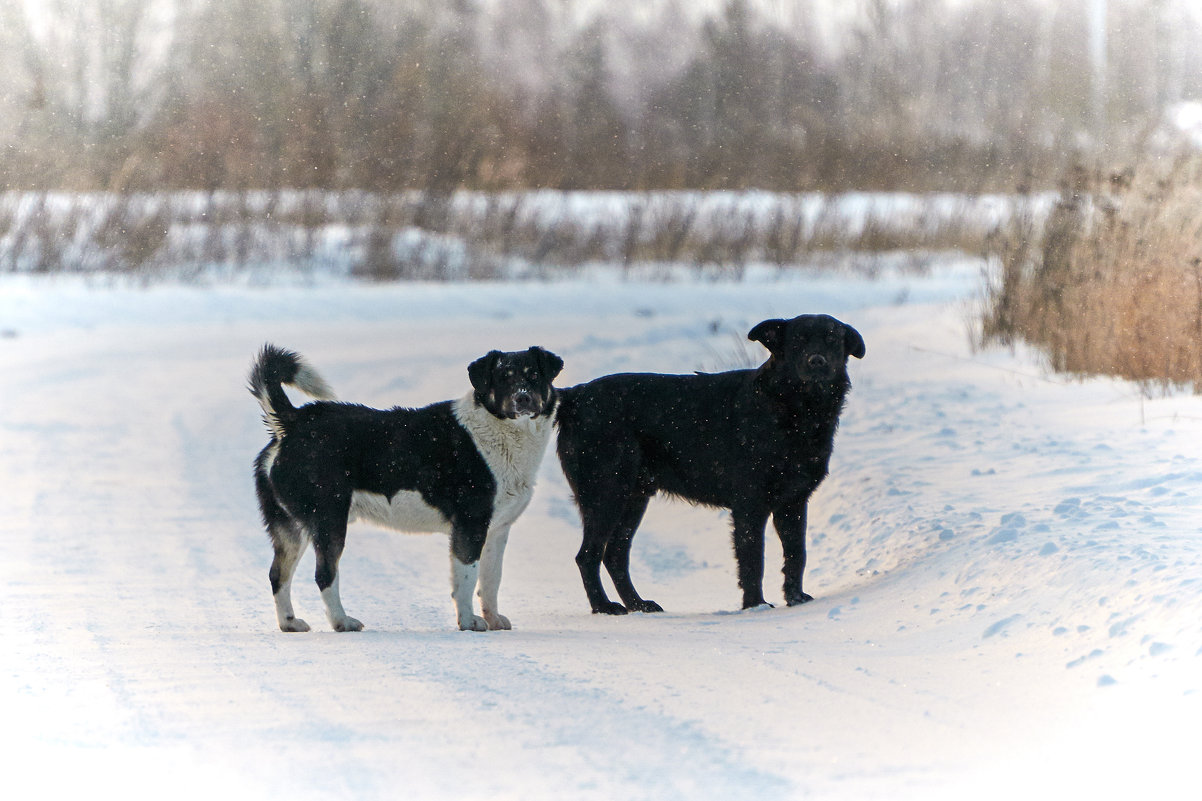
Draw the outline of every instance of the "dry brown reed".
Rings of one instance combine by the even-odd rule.
[[[1008,343],[1023,340],[1044,351],[1053,369],[1079,375],[1111,375],[1139,382],[1149,391],[1188,386],[1202,392],[1202,159],[1195,157],[1149,164],[1106,177],[1075,169],[1065,181],[1060,200],[1041,231],[1031,220],[1016,219],[994,249],[1001,266],[989,291],[981,329],[982,341]]]

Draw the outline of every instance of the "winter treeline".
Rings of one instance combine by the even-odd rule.
[[[662,0],[0,0],[0,188],[96,190],[323,188],[373,191],[536,188],[833,190],[846,188],[975,191],[1046,185],[1072,159],[1135,147],[1173,101],[1202,94],[1202,29],[1186,3],[1173,0],[1108,0],[1101,66],[1091,55],[1089,16],[1100,0],[953,0],[716,0],[710,3]]]

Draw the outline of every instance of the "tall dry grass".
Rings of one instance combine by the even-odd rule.
[[[1143,383],[1149,389],[1189,386],[1202,393],[1202,158],[1194,157],[1146,165],[1114,175],[1102,176],[1075,169],[1063,184],[1060,200],[1042,228],[1030,220],[1016,219],[994,248],[1000,264],[989,291],[981,332],[983,342],[1012,343],[1021,339],[1044,351],[1055,370],[1082,375],[1112,375]]]

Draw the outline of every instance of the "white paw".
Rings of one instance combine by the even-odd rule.
[[[489,630],[511,630],[512,628],[510,621],[506,616],[491,612],[486,610],[483,614]]]
[[[306,632],[310,631],[310,627],[303,619],[293,617],[280,622],[279,626],[282,632]]]
[[[461,618],[459,621],[459,629],[463,631],[487,631],[489,628],[488,624],[484,618],[473,615],[466,620]]]
[[[340,632],[346,632],[361,631],[364,625],[358,620],[347,616],[333,623],[334,630]]]

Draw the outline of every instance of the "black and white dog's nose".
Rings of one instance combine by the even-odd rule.
[[[533,411],[536,405],[534,395],[527,389],[519,389],[514,392],[513,399],[514,408],[520,413]]]
[[[814,354],[808,357],[808,364],[811,369],[821,369],[827,366],[828,362],[824,356],[820,354]]]

